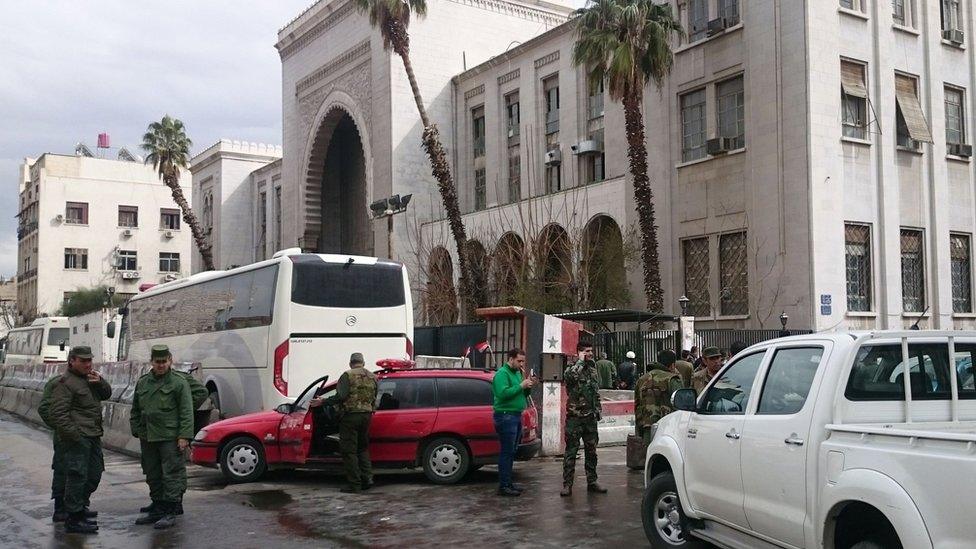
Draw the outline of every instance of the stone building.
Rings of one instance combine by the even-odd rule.
[[[189,274],[190,232],[183,222],[170,190],[159,178],[154,168],[127,154],[117,160],[47,153],[35,160],[27,158],[21,168],[18,239],[17,309],[24,320],[46,314],[54,314],[75,290],[102,285],[112,287],[117,295],[134,295],[141,284],[170,281]],[[180,183],[188,199],[191,191],[184,173]]]
[[[674,69],[659,90],[653,84],[645,91],[646,144],[658,226],[666,313],[677,313],[679,296],[690,298],[689,309],[706,327],[778,328],[780,313],[788,313],[789,327],[817,329],[927,327],[973,327],[976,323],[972,297],[972,236],[976,223],[971,132],[976,65],[973,12],[957,2],[834,0],[800,3],[759,0],[678,0],[672,3],[688,34],[674,45]],[[622,108],[571,61],[575,33],[563,3],[507,0],[442,0],[430,4],[429,17],[411,24],[411,54],[426,104],[441,132],[454,172],[473,254],[476,300],[483,304],[519,300],[510,289],[526,269],[535,279],[528,297],[544,296],[552,309],[644,304],[639,262],[634,259],[636,215],[629,176]],[[421,322],[451,322],[458,308],[442,299],[455,291],[457,257],[420,141],[421,128],[403,68],[349,1],[320,0],[279,32],[277,46],[282,60],[284,151],[274,192],[259,205],[253,193],[253,234],[274,234],[275,246],[387,256],[386,222],[369,218],[368,203],[397,193],[414,195],[407,214],[396,217],[392,255],[411,266]],[[280,229],[268,230],[268,219],[281,219]]]

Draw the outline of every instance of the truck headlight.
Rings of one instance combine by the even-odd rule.
[[[202,429],[196,433],[193,440],[196,441],[203,441],[207,438],[208,433],[206,429]]]

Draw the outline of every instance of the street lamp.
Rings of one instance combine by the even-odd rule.
[[[374,219],[388,218],[388,259],[393,259],[392,241],[393,227],[393,216],[397,214],[405,212],[408,204],[412,198],[412,194],[402,195],[396,194],[390,197],[377,200],[370,204],[370,209]]]
[[[687,316],[687,310],[690,300],[685,294],[679,297],[678,301],[680,308],[681,312],[681,316]]]
[[[783,311],[779,317],[781,325],[781,331],[780,336],[783,337],[790,335],[786,328],[789,318],[787,314]]]

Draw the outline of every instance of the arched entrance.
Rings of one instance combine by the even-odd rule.
[[[495,247],[490,263],[492,292],[498,305],[517,305],[526,285],[525,277],[527,269],[525,263],[524,242],[517,234],[509,232],[502,237]]]
[[[306,174],[306,188],[305,205],[308,213],[305,228],[305,247],[320,253],[336,253],[360,255],[373,255],[373,236],[368,207],[370,185],[362,136],[359,128],[353,118],[344,108],[333,107],[324,117],[315,134],[309,156]]]
[[[473,304],[476,308],[487,307],[493,305],[488,281],[490,266],[490,259],[484,247],[478,240],[470,239],[465,244],[471,279],[472,282],[471,287]]]
[[[453,264],[450,254],[444,247],[438,246],[431,251],[427,267],[427,288],[424,296],[427,324],[432,326],[450,324],[454,323],[458,316],[457,296],[454,284]]]
[[[573,280],[572,249],[567,231],[561,226],[555,223],[551,223],[542,230],[536,243],[537,271],[539,278],[542,301],[538,308],[543,312],[551,313],[571,310],[574,302],[574,294],[576,290]]]
[[[590,220],[584,230],[584,236],[581,246],[581,276],[586,282],[584,298],[586,308],[598,309],[622,306],[628,303],[628,292],[625,267],[623,240],[620,228],[613,219],[605,215],[599,215]]]

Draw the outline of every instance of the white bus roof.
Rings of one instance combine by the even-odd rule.
[[[177,288],[211,280],[218,279],[235,274],[252,270],[269,265],[280,263],[292,256],[302,255],[307,256],[316,256],[328,263],[348,263],[351,259],[354,264],[374,265],[380,261],[392,262],[388,260],[374,257],[337,254],[305,254],[298,252],[298,248],[279,251],[273,258],[227,270],[208,271],[195,274],[188,277],[154,286],[132,297],[130,301],[136,300]]]

